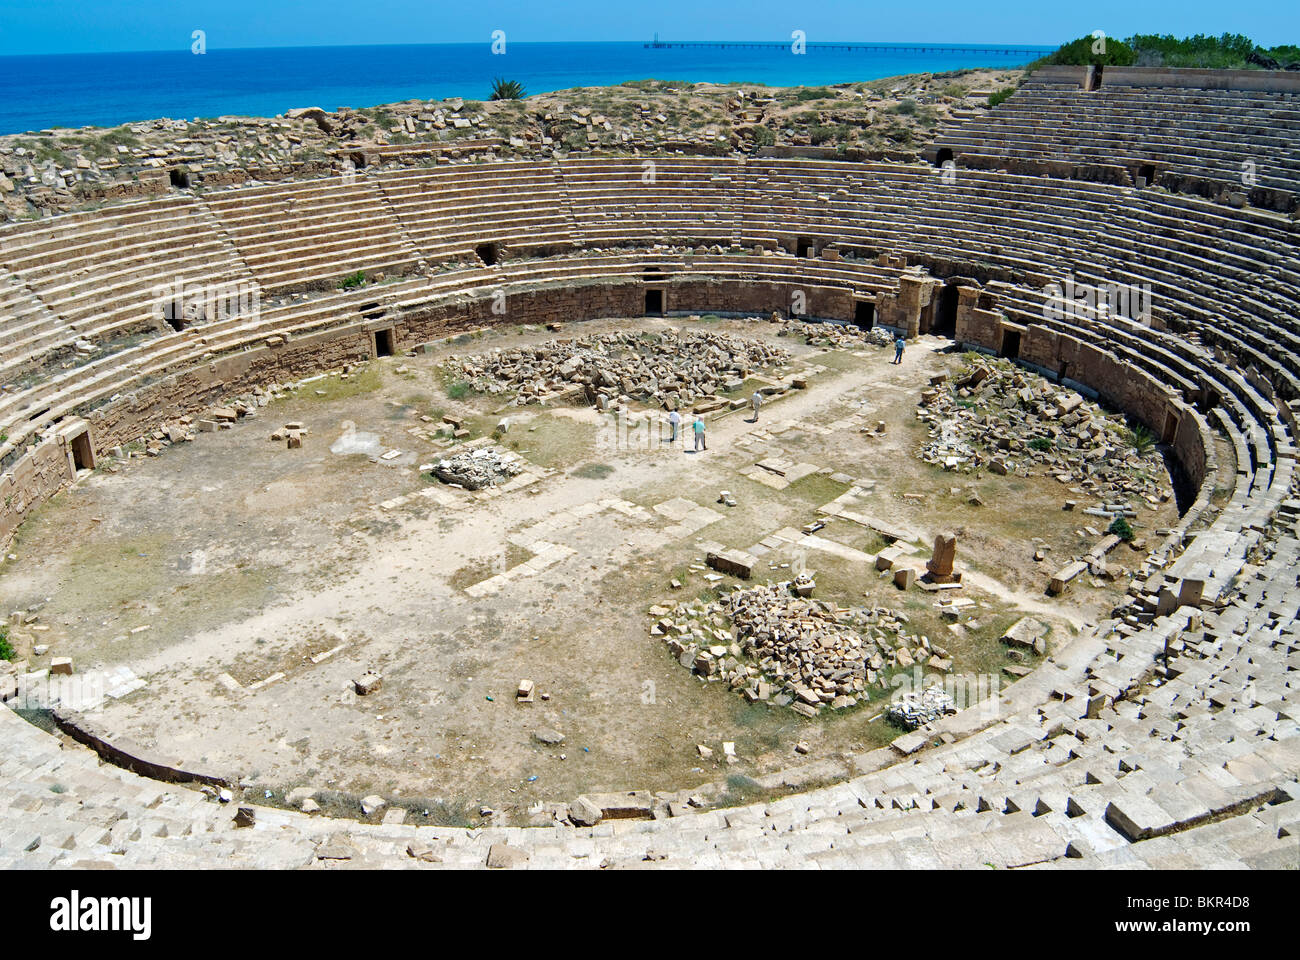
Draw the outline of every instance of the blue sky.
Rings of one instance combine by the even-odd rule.
[[[673,39],[788,39],[793,29],[805,30],[809,42],[837,40],[1056,43],[1099,29],[1120,38],[1135,33],[1245,33],[1264,45],[1300,41],[1300,3],[1295,0],[1092,0],[1087,4],[1034,0],[912,0],[864,0],[707,2],[703,0],[500,0],[479,4],[434,0],[67,0],[5,0],[0,8],[0,54],[188,49],[192,30],[205,30],[209,48],[488,41],[493,29],[505,30],[509,41],[642,40],[658,34]]]

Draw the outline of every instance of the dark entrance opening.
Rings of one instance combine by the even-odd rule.
[[[375,331],[375,345],[377,357],[386,357],[393,356],[395,352],[394,335],[394,330],[390,328],[388,329]]]
[[[815,256],[815,251],[813,243],[810,239],[801,237],[796,240],[796,255],[800,258],[809,258]]]
[[[867,301],[856,301],[854,311],[854,324],[860,328],[868,330],[874,326],[875,318],[875,303]]]
[[[1166,445],[1172,445],[1176,437],[1179,424],[1179,416],[1171,411],[1166,413],[1161,439],[1161,442]]]
[[[487,266],[491,266],[498,263],[498,247],[496,243],[486,243],[476,246],[475,252],[479,259]]]
[[[1100,88],[1103,75],[1103,65],[1094,65],[1088,70],[1085,85],[1085,91],[1095,91]]]
[[[645,315],[661,315],[663,312],[663,290],[647,290],[645,293]]]
[[[162,307],[164,321],[178,332],[184,329],[187,325],[183,299],[174,299],[166,302]]]
[[[1154,185],[1156,177],[1156,169],[1154,165],[1150,164],[1144,164],[1139,167],[1138,174],[1141,186],[1150,186]]]
[[[79,434],[70,441],[74,469],[77,471],[94,469],[94,456],[88,431]]]
[[[939,336],[954,337],[959,299],[959,287],[954,284],[948,284],[942,288],[931,332]]]
[[[1017,330],[1004,329],[1002,339],[1001,347],[999,353],[1000,358],[1015,359],[1019,356],[1021,341],[1021,332]]]
[[[189,170],[181,167],[176,167],[169,170],[169,178],[172,187],[179,189],[189,189],[191,185]]]
[[[1058,375],[1058,382],[1066,380],[1068,377],[1070,365],[1069,361],[1062,361]]]
[[[939,149],[936,155],[935,164],[936,167],[942,168],[946,162],[950,162],[954,160],[954,154],[951,148],[944,147]]]

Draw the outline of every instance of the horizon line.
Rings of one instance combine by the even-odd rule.
[[[898,46],[949,45],[971,48],[992,47],[997,48],[1056,49],[1060,43],[1020,43],[996,41],[930,40],[806,40],[805,47],[857,45]],[[205,52],[218,52],[321,49],[360,49],[388,47],[461,46],[491,45],[491,37],[486,40],[410,42],[389,42],[358,44],[337,44],[331,43],[294,45],[207,47]],[[188,53],[189,43],[176,47],[148,49],[63,51],[35,53],[0,53],[0,57],[9,58],[70,56],[107,56],[158,53]],[[521,40],[509,41],[511,45],[528,46],[571,44],[653,44],[656,38],[644,39],[590,40]],[[789,45],[787,40],[755,39],[660,39],[656,41],[663,44],[765,44],[780,46]]]

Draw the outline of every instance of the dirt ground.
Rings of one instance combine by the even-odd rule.
[[[40,608],[37,621],[14,630],[21,657],[38,644],[74,661],[79,672],[127,667],[146,684],[105,706],[100,721],[118,734],[193,762],[235,770],[279,797],[294,787],[423,799],[447,822],[473,822],[482,804],[519,823],[532,803],[615,789],[680,789],[738,774],[751,777],[791,764],[796,741],[807,741],[813,758],[870,748],[899,734],[878,716],[885,700],[809,720],[787,709],[755,703],[691,676],[650,633],[650,606],[714,592],[718,586],[697,569],[709,544],[747,549],[818,518],[818,508],[856,489],[853,511],[907,530],[921,560],[937,532],[956,532],[966,595],[980,604],[975,622],[955,632],[937,616],[932,593],[899,591],[854,552],[876,553],[887,542],[867,524],[837,517],[816,535],[850,550],[774,548],[762,556],[758,579],[789,579],[785,564],[802,562],[816,571],[819,598],[905,610],[915,630],[950,649],[958,670],[1007,678],[1001,631],[1024,611],[1049,619],[1056,650],[1084,624],[1108,614],[1124,583],[1079,579],[1061,599],[1043,593],[1051,572],[1097,539],[1082,530],[1084,517],[1060,509],[1068,493],[1055,478],[952,474],[925,464],[915,454],[926,433],[913,411],[928,377],[960,364],[939,339],[921,338],[895,367],[888,349],[826,350],[779,338],[795,355],[785,372],[808,374],[809,385],[766,404],[756,425],[744,409],[710,422],[708,452],[695,454],[646,431],[620,432],[592,408],[515,407],[460,389],[440,365],[446,355],[548,339],[540,328],[520,328],[463,339],[429,355],[389,358],[306,385],[234,427],[88,477],[25,523],[0,574],[6,610]],[[535,466],[515,490],[474,494],[444,487],[416,469],[447,452],[431,436],[444,413],[464,416],[472,441],[511,419],[499,442]],[[773,456],[820,468],[780,490],[753,476],[755,462]],[[701,328],[777,340],[774,323],[703,318]],[[690,326],[691,320],[646,320],[566,324],[563,337],[628,326]],[[310,429],[302,450],[269,441],[271,431],[296,419]],[[701,761],[695,745],[735,741],[738,764]],[[383,675],[382,690],[359,698],[351,681],[369,668]],[[1173,503],[1138,517],[1138,532],[1171,523]],[[520,679],[531,678],[545,699],[518,705],[513,694]],[[1142,558],[1121,545],[1111,562],[1131,569]],[[542,727],[561,731],[564,743],[545,746],[533,736]],[[882,438],[859,429],[882,419],[889,427]],[[1033,536],[1049,549],[1047,561],[1035,562]],[[737,507],[716,503],[722,489],[733,492]]]

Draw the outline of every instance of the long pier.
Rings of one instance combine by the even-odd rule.
[[[1008,47],[937,44],[877,44],[855,43],[806,43],[805,49],[874,54],[889,53],[968,53],[972,54],[985,53],[1008,56],[1024,54],[1035,55],[1051,53],[1056,47]],[[787,42],[758,41],[752,42],[662,41],[656,40],[643,43],[644,49],[790,49],[791,44]]]

